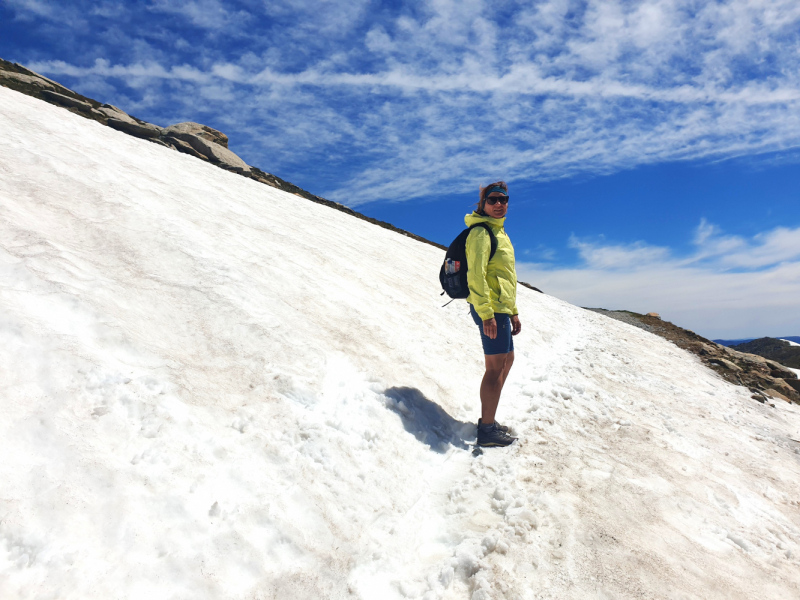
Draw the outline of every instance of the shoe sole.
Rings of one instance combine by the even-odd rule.
[[[485,443],[478,443],[477,445],[481,447],[506,447],[512,445],[516,439],[506,444],[493,442]]]

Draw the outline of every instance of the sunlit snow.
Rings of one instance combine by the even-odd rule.
[[[477,330],[461,300],[443,308],[437,278],[441,250],[75,116],[61,109],[0,87],[0,466],[0,598],[385,599],[800,598],[800,409],[785,403],[760,404],[670,343],[641,330],[521,287],[518,298],[523,330],[516,341],[517,355],[497,416],[521,436],[513,447],[471,455],[483,359]]]

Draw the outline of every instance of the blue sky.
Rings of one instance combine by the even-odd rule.
[[[481,1],[376,2],[168,0],[77,2],[0,0],[0,55],[49,76],[86,95],[115,105],[160,126],[192,119],[228,133],[232,149],[250,163],[317,193],[445,244],[458,232],[480,184],[502,178],[510,183],[512,202],[507,228],[516,246],[519,277],[578,305],[660,312],[665,318],[712,338],[800,334],[800,3],[791,0],[540,2]]]

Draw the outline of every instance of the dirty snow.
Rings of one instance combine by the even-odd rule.
[[[761,405],[670,343],[639,329],[521,287],[519,304],[524,330],[497,417],[520,434],[519,444],[473,457],[469,445],[474,439],[482,361],[478,334],[462,301],[442,309],[436,275],[442,251],[78,117],[64,110],[0,87],[0,389],[0,598],[57,598],[353,598],[374,599],[799,598],[800,585],[800,411],[796,405]]]

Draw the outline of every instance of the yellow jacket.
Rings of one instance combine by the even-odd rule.
[[[491,242],[488,232],[481,226],[472,230],[466,239],[466,252],[468,267],[467,280],[470,293],[467,300],[473,307],[482,320],[492,319],[495,313],[517,315],[516,296],[517,279],[515,269],[515,260],[513,247],[503,227],[505,218],[497,219],[473,213],[465,216],[465,224],[469,227],[477,223],[485,222],[490,226],[497,240],[496,252],[490,262]]]

